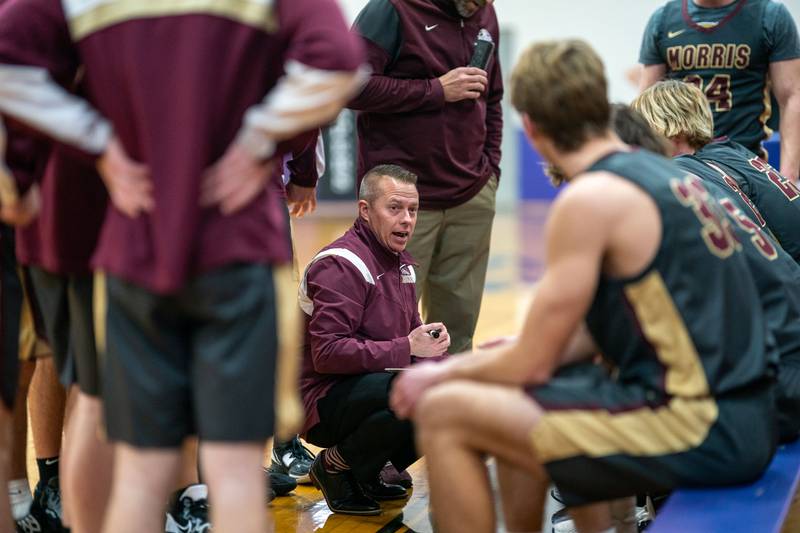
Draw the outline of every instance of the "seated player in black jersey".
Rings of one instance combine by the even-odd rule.
[[[748,197],[761,213],[766,224],[785,250],[800,264],[800,189],[789,179],[781,175],[765,161],[738,143],[727,140],[713,142],[714,123],[709,105],[702,92],[692,85],[678,81],[664,81],[650,87],[632,102],[632,107],[642,114],[655,131],[667,137],[673,144],[673,155],[693,155],[700,160],[714,164],[731,177],[741,192]]]
[[[764,322],[756,288],[729,223],[699,180],[691,180],[669,160],[642,150],[631,151],[609,128],[609,107],[602,61],[587,44],[575,40],[536,44],[524,53],[512,76],[512,103],[520,111],[528,139],[545,159],[562,169],[570,184],[554,202],[547,225],[547,266],[517,342],[438,364],[422,364],[403,373],[394,384],[391,402],[396,413],[416,421],[419,447],[427,456],[433,512],[438,531],[495,531],[494,504],[484,456],[495,456],[507,531],[539,531],[542,515],[541,500],[550,479],[557,486],[581,532],[609,531],[614,526],[609,501],[688,486],[718,486],[752,481],[762,473],[775,449],[771,372]],[[609,375],[591,366],[554,378],[555,370],[570,362],[586,361],[598,351],[615,370]]]
[[[681,168],[703,179],[705,186],[724,208],[739,238],[755,281],[768,326],[775,340],[776,352],[780,360],[777,400],[780,440],[785,441],[795,440],[800,430],[800,268],[791,257],[773,238],[760,211],[727,172],[717,164],[684,154],[676,157],[675,161]],[[614,128],[623,140],[632,145],[653,147],[655,139],[664,138],[649,125],[667,127],[672,131],[682,131],[680,138],[700,139],[711,118],[711,114],[705,95],[692,85],[672,82],[646,92],[634,101],[633,106],[647,110],[646,116],[632,109],[618,112]],[[670,149],[660,152],[669,156]]]

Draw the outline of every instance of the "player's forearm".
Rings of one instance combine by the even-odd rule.
[[[457,358],[449,363],[447,379],[463,379],[513,385],[535,385],[547,382],[566,354],[573,360],[578,360],[579,355],[585,357],[592,351],[594,343],[582,324],[587,305],[582,291],[564,287],[552,273],[542,280],[532,302],[520,335],[515,342],[490,350]]]
[[[786,105],[782,106],[780,120],[781,148],[780,173],[784,176],[796,182],[800,171],[800,91],[796,91],[786,102]]]
[[[508,353],[516,348],[516,344],[486,350],[482,350],[456,357],[452,357],[444,364],[446,369],[445,380],[465,380],[512,385],[520,385],[527,382],[524,378],[524,373],[514,369],[514,365]]]
[[[656,83],[663,79],[666,73],[666,65],[662,64],[653,64],[651,65],[642,65],[639,82],[639,88],[640,92],[645,90]]]

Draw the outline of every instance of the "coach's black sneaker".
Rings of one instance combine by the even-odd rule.
[[[309,472],[315,457],[313,453],[309,450],[300,442],[299,437],[296,436],[285,443],[275,443],[272,449],[270,471],[288,475],[295,479],[299,483],[310,483]]]
[[[208,487],[203,484],[195,484],[174,493],[166,515],[165,533],[203,533],[212,531],[208,516]]]
[[[345,471],[337,473],[330,473],[325,470],[322,459],[322,453],[314,461],[309,475],[314,486],[322,491],[323,495],[330,510],[336,513],[356,515],[377,515],[381,513],[380,505],[374,500],[366,496],[350,471]]]
[[[295,479],[288,475],[265,469],[269,482],[268,487],[273,490],[276,496],[285,496],[297,488],[297,482]]]
[[[386,484],[379,475],[374,482],[367,483],[361,482],[359,483],[365,495],[377,501],[404,499],[408,497],[407,491],[403,486],[392,484]]]

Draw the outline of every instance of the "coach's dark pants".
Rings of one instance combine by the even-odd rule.
[[[354,475],[359,481],[374,482],[385,463],[390,460],[399,472],[404,470],[418,458],[415,447],[413,427],[410,421],[400,421],[389,408],[388,399],[393,374],[382,372],[349,377],[333,386],[327,394],[316,403],[321,421],[310,429],[306,435],[309,442],[320,447],[329,448],[336,445],[341,455],[350,466]]]

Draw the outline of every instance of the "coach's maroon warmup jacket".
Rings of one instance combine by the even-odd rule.
[[[303,434],[319,421],[316,404],[335,383],[351,375],[383,371],[386,367],[407,367],[412,361],[408,334],[421,324],[416,302],[413,260],[407,252],[395,254],[380,243],[366,223],[359,218],[344,235],[322,250],[307,268],[301,286],[301,306],[306,315],[306,335],[300,384],[306,416]]]

